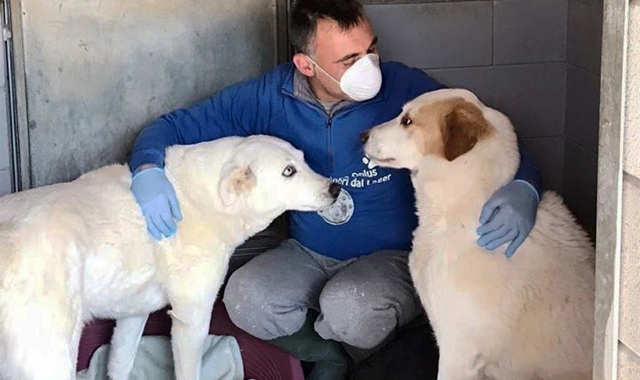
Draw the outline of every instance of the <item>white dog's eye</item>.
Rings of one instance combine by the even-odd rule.
[[[402,126],[409,126],[412,122],[412,120],[406,115],[404,115],[401,119],[401,121],[400,122]]]
[[[282,173],[282,175],[286,177],[290,177],[294,175],[297,171],[295,167],[291,165],[287,165]]]

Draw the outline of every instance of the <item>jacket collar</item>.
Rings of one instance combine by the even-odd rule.
[[[307,79],[304,75],[299,72],[293,63],[290,62],[286,64],[286,73],[284,82],[282,86],[282,92],[290,96],[317,106],[324,111],[324,107],[320,103],[312,92]],[[342,101],[335,105],[331,110],[330,118],[338,111],[347,108],[352,109],[366,103],[371,103],[380,101],[385,98],[383,90],[385,82],[384,79],[384,71],[383,74],[383,85],[379,93],[373,98],[367,101],[362,102],[348,101]]]

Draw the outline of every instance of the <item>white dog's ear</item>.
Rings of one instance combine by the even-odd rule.
[[[481,110],[473,104],[467,101],[463,101],[456,104],[448,115],[446,115],[443,127],[444,151],[444,156],[448,161],[452,161],[471,150],[479,140],[488,134],[491,128],[488,122],[484,117]]]
[[[240,196],[249,192],[256,186],[256,178],[253,172],[249,166],[229,165],[223,167],[218,188],[219,195],[222,201],[223,205],[227,207],[232,205],[237,201]]]

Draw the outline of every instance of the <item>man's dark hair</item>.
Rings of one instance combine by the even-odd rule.
[[[289,32],[289,39],[296,52],[311,53],[313,40],[316,32],[318,21],[322,19],[331,20],[335,21],[342,30],[347,30],[357,25],[365,16],[363,7],[358,0],[296,0],[292,7]]]

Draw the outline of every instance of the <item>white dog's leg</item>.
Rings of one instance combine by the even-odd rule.
[[[440,354],[437,380],[480,380],[484,379],[483,372],[484,363],[481,357],[476,350],[468,345],[463,345],[458,347],[454,346],[449,348],[440,346]]]
[[[137,351],[148,316],[146,315],[117,319],[111,342],[108,365],[108,375],[111,380],[127,380],[132,369]]]
[[[213,305],[225,277],[228,263],[228,257],[215,257],[215,260],[191,264],[186,273],[182,271],[176,271],[167,275],[166,286],[171,307],[169,314],[172,319],[171,341],[176,380],[199,380],[204,343],[208,335]],[[209,249],[209,247],[199,248],[192,245],[191,249],[197,251]],[[186,256],[187,252],[183,251],[182,254]]]
[[[175,370],[176,380],[199,380],[204,342],[208,334],[210,323],[212,308],[222,281],[223,275],[216,276],[216,270],[202,266],[200,270],[205,269],[201,273],[208,273],[207,279],[200,276],[192,276],[191,281],[185,281],[175,282],[171,287],[169,299],[171,306],[169,313],[172,319],[171,339]],[[201,279],[204,284],[196,280]]]
[[[2,336],[2,352],[7,356],[0,358],[3,362],[0,378],[15,380],[75,380],[75,373],[78,343],[82,326],[74,311],[70,311],[68,316],[43,308],[38,305],[22,305],[13,308],[10,313],[5,314],[4,324],[5,330]],[[10,329],[5,328],[10,325]]]
[[[172,309],[169,313],[172,318],[172,325],[171,336],[176,376],[177,380],[200,380],[201,362],[204,342],[208,334],[213,303],[203,299],[202,302],[195,303],[185,302],[179,302],[172,305]]]
[[[7,375],[6,379],[17,380],[75,380],[75,364],[73,354],[69,348],[68,343],[68,339],[60,336],[52,336],[45,337],[42,335],[39,336],[40,340],[36,339],[36,344],[27,348],[28,344],[23,343],[24,347],[19,348],[12,354],[13,358],[3,358],[3,360],[12,360],[14,363],[6,363],[7,367]],[[0,378],[4,378],[4,374],[0,374]]]

